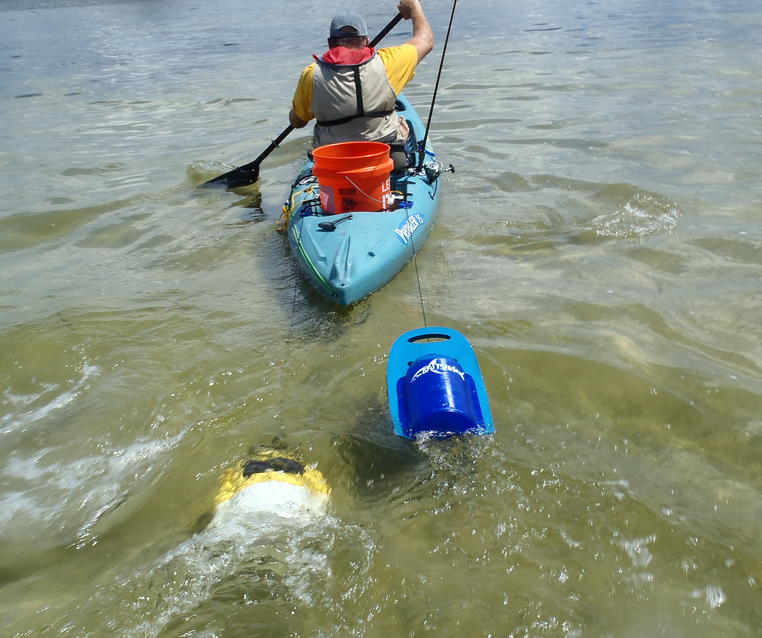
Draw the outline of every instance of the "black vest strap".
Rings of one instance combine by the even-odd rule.
[[[355,66],[353,70],[354,81],[355,83],[356,95],[357,111],[360,116],[364,115],[364,106],[362,94],[362,87],[360,74],[360,70],[359,66]]]
[[[374,118],[386,117],[394,112],[393,108],[392,110],[367,112],[361,115],[359,114],[354,115],[329,121],[316,121],[321,126],[328,127],[343,124],[361,117]]]

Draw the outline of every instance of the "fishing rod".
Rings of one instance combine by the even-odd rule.
[[[452,26],[457,3],[457,0],[453,0],[452,8],[446,35],[437,75],[429,113],[423,141],[420,148],[417,170],[421,170],[425,157],[425,149],[428,137],[441,75],[446,52]]]
[[[423,167],[426,152],[425,150],[428,137],[439,84],[445,56],[457,3],[457,0],[453,0],[452,8],[438,71],[423,140],[420,146],[420,152],[417,165],[415,170],[420,171]],[[420,278],[417,261],[417,252],[415,246],[415,241],[412,236],[410,240],[412,255],[412,259],[414,266],[421,308],[423,324],[426,328],[428,326]]]

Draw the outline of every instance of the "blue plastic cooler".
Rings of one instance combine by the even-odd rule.
[[[392,346],[387,367],[387,390],[390,409],[393,418],[395,434],[412,439],[421,434],[445,437],[453,435],[493,433],[494,429],[486,391],[479,366],[470,344],[463,335],[452,329],[440,327],[413,330],[400,336]]]

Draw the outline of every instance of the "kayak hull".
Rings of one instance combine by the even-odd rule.
[[[427,143],[425,168],[391,172],[391,189],[396,199],[391,211],[356,211],[334,215],[325,213],[320,206],[318,181],[312,173],[313,162],[308,158],[293,186],[286,208],[289,215],[287,233],[292,252],[302,272],[320,293],[335,303],[347,305],[360,301],[392,280],[420,249],[434,225],[439,199],[439,173],[433,151]],[[407,119],[413,140],[422,140],[425,132],[421,119],[405,97],[399,95],[397,103],[398,112]]]

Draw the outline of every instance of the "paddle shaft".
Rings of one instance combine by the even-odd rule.
[[[293,125],[288,125],[278,136],[256,159],[249,163],[236,168],[229,172],[216,177],[200,185],[203,187],[210,185],[224,184],[228,188],[247,186],[256,182],[259,176],[259,165],[294,129]],[[370,48],[375,46],[403,19],[402,15],[398,13],[369,43]]]
[[[259,165],[263,159],[267,157],[294,129],[293,125],[289,125],[279,134],[275,140],[273,140],[269,146],[252,162],[247,166],[255,164]]]
[[[369,46],[374,48],[402,19],[402,14],[398,13],[374,38],[370,41]]]

